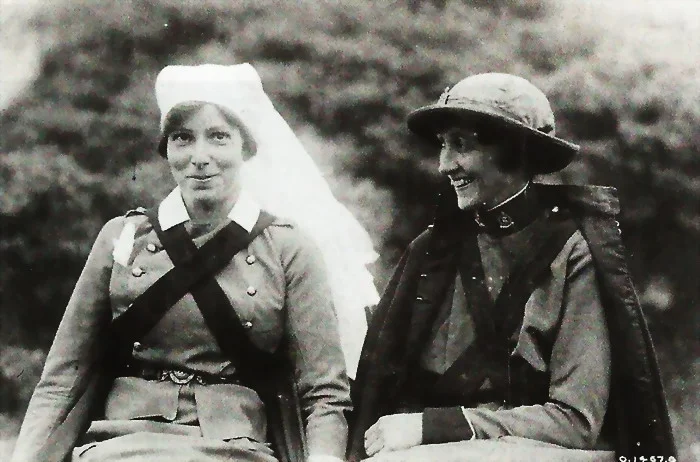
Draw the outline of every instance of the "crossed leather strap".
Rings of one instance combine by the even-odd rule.
[[[186,294],[191,293],[206,323],[226,357],[236,365],[245,383],[256,390],[265,403],[269,420],[283,422],[280,426],[269,425],[270,436],[277,447],[280,462],[304,462],[306,455],[305,435],[294,379],[284,345],[273,354],[258,349],[251,341],[236,312],[214,276],[230,263],[233,257],[251,242],[274,221],[275,217],[263,211],[250,233],[232,221],[198,249],[182,223],[164,231],[160,228],[156,212],[150,209],[146,215],[175,266],[136,298],[126,311],[111,323],[108,336],[104,338],[108,348],[105,357],[99,356],[75,386],[83,391],[78,394],[60,423],[44,444],[41,452],[47,461],[57,462],[69,457],[71,450],[89,422],[85,415],[95,416],[95,400],[104,399],[114,379],[130,360],[130,351],[125,347],[141,338],[155,326],[166,312]]]
[[[229,360],[233,362],[243,375],[253,377],[268,369],[277,358],[273,355],[261,350],[253,345],[235,310],[214,276],[229,264],[234,255],[244,248],[274,221],[274,217],[263,211],[250,233],[232,221],[198,249],[182,223],[164,231],[160,228],[158,217],[152,209],[146,213],[165,250],[174,264],[173,268],[160,278],[136,299],[123,314],[113,321],[112,327],[120,343],[127,344],[140,339],[156,325],[168,309],[188,293],[192,294],[208,328],[212,333],[219,347]],[[239,360],[246,357],[246,361]]]

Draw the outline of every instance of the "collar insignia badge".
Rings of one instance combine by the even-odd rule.
[[[513,219],[509,215],[502,211],[501,211],[499,216],[497,220],[500,228],[503,229],[507,229],[514,225],[514,223]]]

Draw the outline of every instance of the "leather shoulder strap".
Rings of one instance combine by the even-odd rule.
[[[273,360],[273,355],[257,348],[250,340],[249,335],[226,294],[213,276],[202,280],[192,286],[190,292],[195,300],[208,328],[216,340],[219,347],[226,356],[230,360],[238,367],[239,371],[251,377],[257,377],[262,372],[269,369]],[[156,216],[150,219],[159,238],[169,256],[175,265],[186,265],[189,260],[199,251],[182,224],[164,231],[160,228]],[[247,242],[251,241],[264,229],[274,221],[274,217],[262,211],[260,218],[247,237]],[[238,226],[228,231],[232,240],[239,240],[246,231]]]
[[[273,215],[262,212],[253,230],[249,233],[234,222],[230,223],[198,249],[191,240],[183,225],[178,225],[166,231],[161,230],[154,212],[150,211],[147,215],[166,250],[175,264],[173,268],[160,278],[133,302],[127,310],[111,323],[113,330],[121,342],[130,342],[140,338],[153,328],[166,312],[171,307],[186,294],[193,291],[198,292],[222,269],[230,262],[234,255],[244,248],[269,225],[274,221]],[[217,332],[224,329],[218,328]]]

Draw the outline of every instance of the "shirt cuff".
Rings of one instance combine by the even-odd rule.
[[[469,440],[473,439],[475,434],[473,426],[462,407],[437,408],[426,408],[423,412],[422,418],[423,422],[423,444],[435,444]]]
[[[339,458],[335,456],[327,455],[310,455],[308,459],[308,462],[345,462],[344,459]]]
[[[472,440],[476,438],[476,433],[472,422],[471,419],[468,414],[466,406],[461,408],[462,412],[462,413],[468,424],[470,428],[472,435],[470,439],[468,440]]]

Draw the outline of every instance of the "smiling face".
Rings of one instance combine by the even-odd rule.
[[[457,195],[459,209],[466,210],[481,208],[491,208],[518,192],[526,184],[530,177],[523,165],[513,162],[513,156],[520,156],[517,146],[506,138],[498,138],[497,134],[484,131],[479,133],[461,128],[450,128],[438,134],[441,144],[439,171],[448,177]],[[507,163],[513,164],[508,168]]]
[[[192,109],[181,112],[182,117],[176,118],[165,131],[167,139],[167,158],[174,178],[181,190],[182,196],[191,213],[196,215],[203,209],[214,209],[229,210],[238,198],[240,187],[238,176],[246,157],[244,137],[241,130],[223,110],[212,104],[203,104]]]

